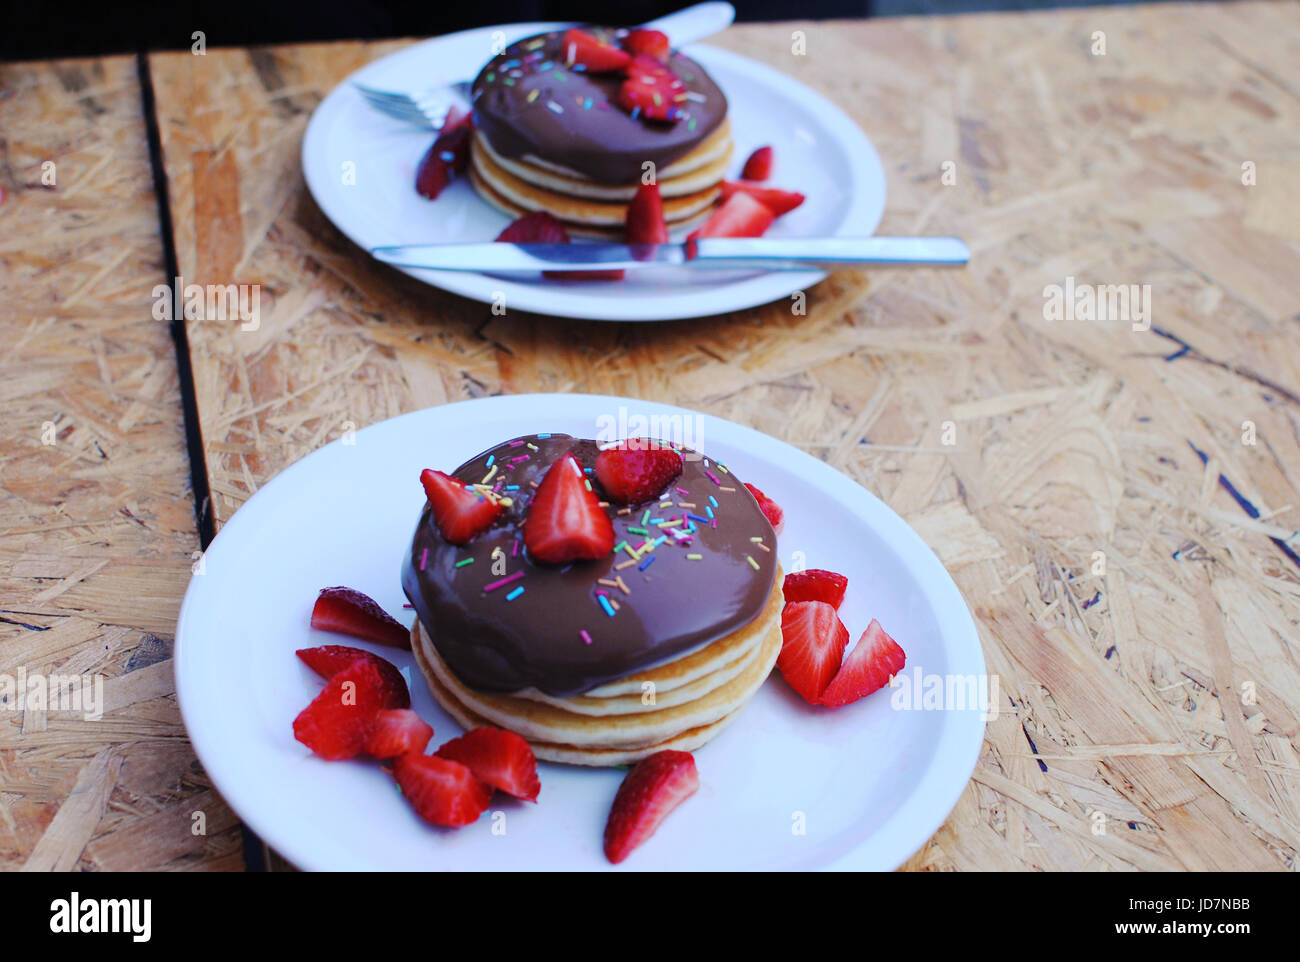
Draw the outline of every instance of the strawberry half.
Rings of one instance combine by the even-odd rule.
[[[472,115],[452,106],[439,133],[417,168],[416,189],[419,194],[431,200],[436,199],[442,191],[468,164],[470,143],[473,131]]]
[[[782,585],[785,604],[806,601],[822,601],[837,609],[841,606],[845,596],[848,580],[846,576],[823,569],[808,569],[787,575]]]
[[[809,704],[819,704],[824,693],[840,666],[849,638],[848,632],[831,605],[818,601],[787,603],[782,612],[782,648],[776,664],[787,681]]]
[[[681,118],[681,104],[686,98],[686,89],[678,77],[664,64],[647,55],[642,54],[635,57],[627,68],[627,78],[621,86],[616,99],[619,105],[636,116],[658,121],[675,122]]]
[[[678,452],[654,442],[638,441],[623,441],[616,447],[602,450],[596,458],[595,475],[611,501],[626,504],[632,504],[647,501],[657,497],[682,471],[683,462]]]
[[[775,533],[779,535],[782,530],[784,513],[778,504],[766,496],[760,489],[749,483],[745,483],[745,486],[755,498],[764,515],[772,526]]]
[[[588,488],[583,470],[572,453],[567,453],[549,468],[530,503],[524,525],[524,542],[529,555],[534,560],[563,565],[571,561],[598,559],[610,553],[614,543],[614,530],[609,517],[600,506],[598,497]]]
[[[581,65],[586,71],[596,73],[622,71],[632,62],[632,56],[627,52],[603,41],[592,34],[576,28],[571,28],[565,32],[563,39],[563,51],[564,63],[568,66]]]
[[[350,588],[339,586],[321,589],[313,608],[311,622],[312,628],[344,634],[378,644],[410,650],[410,631],[367,595]]]
[[[630,770],[621,785],[613,803],[604,833],[604,852],[611,863],[618,864],[653,834],[667,815],[698,789],[700,779],[691,753],[673,750],[663,750],[643,759]]]
[[[742,179],[749,181],[765,181],[771,176],[774,159],[774,152],[772,146],[764,146],[755,150],[746,161],[741,174]]]
[[[743,193],[758,201],[770,210],[778,217],[800,206],[806,198],[802,193],[759,186],[741,181],[731,181],[723,180],[721,187],[721,198],[724,202],[736,193]]]
[[[378,713],[389,706],[390,691],[379,669],[370,661],[359,659],[333,676],[319,695],[294,720],[293,727],[295,738],[326,760],[340,760],[355,757],[363,752]]]
[[[855,701],[880,689],[888,684],[891,677],[903,669],[906,659],[904,651],[883,629],[874,618],[821,696],[821,704],[831,707],[839,707]]]
[[[625,225],[625,239],[628,244],[663,244],[669,242],[669,233],[664,216],[662,200],[657,183],[646,184],[641,183],[627,210]]]
[[[339,645],[328,645],[298,650],[295,654],[321,677],[329,681],[358,661],[366,661],[373,665],[379,672],[384,685],[384,709],[410,708],[410,694],[405,680],[395,665],[377,655],[359,648]]]
[[[365,745],[365,753],[376,759],[389,759],[412,752],[423,753],[434,733],[433,728],[410,709],[390,709],[381,711],[377,715]]]
[[[443,538],[452,544],[463,545],[489,527],[504,509],[495,497],[487,496],[467,486],[462,482],[439,471],[425,469],[420,476],[431,510],[433,518]]]
[[[514,797],[535,802],[541,788],[536,768],[536,760],[530,746],[521,736],[513,732],[491,727],[480,727],[446,743],[435,752],[436,756],[458,762],[468,767],[479,780]]]
[[[566,244],[570,242],[570,237],[562,222],[548,212],[538,211],[521,216],[502,230],[495,240],[499,242]],[[585,280],[621,280],[625,273],[621,270],[608,270],[578,271],[556,270],[542,272],[543,276],[552,279]]]
[[[766,231],[776,217],[772,210],[746,193],[735,192],[722,203],[701,226],[689,235],[688,241],[713,237],[759,237]]]
[[[453,760],[413,752],[396,757],[393,767],[394,776],[403,793],[420,816],[437,826],[457,827],[473,823],[489,805],[492,789],[476,778],[467,767]]]
[[[666,64],[671,54],[671,44],[668,36],[663,32],[656,30],[638,28],[630,32],[622,41],[622,47],[632,55],[645,55]]]

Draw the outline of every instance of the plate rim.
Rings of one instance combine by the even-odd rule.
[[[594,298],[581,292],[581,284],[542,286],[540,282],[519,282],[477,273],[439,272],[399,267],[395,268],[420,282],[481,303],[492,303],[492,292],[500,292],[521,311],[575,319],[621,322],[653,322],[705,317],[739,311],[773,302],[822,282],[828,275],[826,271],[769,272],[684,294],[670,294],[649,298]],[[788,88],[795,100],[815,113],[835,135],[849,157],[852,185],[843,217],[831,236],[874,233],[883,216],[888,184],[880,157],[864,131],[832,100],[770,65],[721,48],[695,42],[683,48],[686,53],[701,51],[741,71],[752,71]],[[412,57],[415,51],[449,42],[468,42],[472,35],[504,30],[537,32],[572,25],[564,22],[536,22],[477,27],[418,41],[357,68],[334,86],[314,109],[303,135],[300,158],[304,179],[316,206],[331,224],[369,257],[370,244],[360,239],[361,231],[345,227],[326,205],[328,176],[317,156],[324,157],[325,125],[341,108],[349,86],[368,72],[382,73],[382,65],[397,58]],[[874,182],[880,184],[879,202],[871,205],[862,186]],[[717,297],[720,303],[702,312],[698,306],[702,297]],[[485,280],[491,284],[491,291],[482,290]],[[418,242],[386,239],[389,243]]]
[[[650,413],[685,414],[721,423],[745,436],[751,435],[787,449],[792,465],[820,474],[831,487],[866,496],[880,512],[876,531],[893,545],[899,540],[915,542],[908,556],[913,565],[919,564],[930,577],[915,579],[933,608],[940,638],[965,636],[965,652],[976,675],[986,674],[987,665],[979,635],[965,598],[942,562],[917,531],[870,490],[822,460],[785,441],[729,419],[667,403],[610,395],[551,393],[529,393],[468,399],[406,412],[359,429],[356,436],[384,424],[419,418],[433,411],[463,411],[469,406],[479,408],[520,409],[519,416],[537,417],[531,407],[543,399],[585,406],[635,405]],[[863,840],[819,867],[823,870],[893,870],[922,848],[946,821],[970,782],[984,741],[986,722],[974,711],[944,711],[945,722],[927,758],[926,769],[907,799]],[[187,672],[190,657],[184,629],[208,583],[192,575],[178,615],[173,654],[173,671],[180,714],[190,742],[212,785],[245,825],[299,869],[311,871],[354,870],[367,867],[324,864],[315,857],[309,843],[292,836],[275,840],[275,820],[240,803],[248,797],[239,786],[249,775],[229,765],[239,751],[222,749],[212,731],[194,726],[195,680]],[[203,554],[205,560],[230,529],[239,530],[241,509],[273,486],[283,487],[312,460],[344,442],[338,438],[299,459],[270,478],[226,521]],[[890,831],[904,818],[926,830]],[[946,767],[936,764],[941,757],[948,760]]]

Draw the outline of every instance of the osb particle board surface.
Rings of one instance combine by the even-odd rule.
[[[184,734],[173,689],[171,651],[176,618],[197,544],[174,350],[166,324],[152,319],[151,291],[165,276],[135,59],[119,57],[0,66],[0,421],[0,673],[103,676],[103,718],[87,721],[80,712],[0,707],[0,868],[4,870],[241,868],[240,830],[232,814],[213,793]],[[194,812],[204,813],[206,834],[194,834]]]

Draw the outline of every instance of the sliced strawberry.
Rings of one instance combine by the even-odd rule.
[[[374,643],[410,650],[410,632],[367,595],[350,588],[340,586],[321,589],[312,611],[311,624],[313,628],[344,634]]]
[[[582,468],[571,453],[567,453],[550,467],[536,491],[528,510],[524,525],[524,542],[529,555],[534,560],[557,564],[602,558],[612,550],[614,541],[613,526],[594,492],[589,489]]]
[[[891,677],[903,669],[906,659],[904,651],[883,629],[874,618],[821,696],[821,703],[829,707],[839,707],[855,701],[887,685]]]
[[[370,661],[359,659],[333,676],[322,691],[295,719],[293,725],[295,738],[326,760],[340,760],[354,757],[362,753],[379,712],[388,707],[389,689],[379,668]]]
[[[472,115],[452,106],[439,133],[417,168],[416,187],[417,192],[430,200],[435,199],[457,174],[463,172],[468,164],[470,143],[473,131]]]
[[[489,527],[501,513],[503,508],[497,499],[468,487],[462,482],[439,471],[425,469],[420,476],[436,524],[444,539],[452,544],[463,545]]]
[[[491,727],[480,727],[446,743],[435,752],[436,756],[459,762],[467,766],[479,780],[514,797],[530,801],[536,801],[540,788],[533,751],[525,739],[513,732]]]
[[[567,66],[580,65],[588,72],[614,72],[624,70],[632,61],[631,55],[627,52],[603,41],[594,35],[576,28],[571,28],[565,32],[563,39],[564,62]]]
[[[607,270],[550,270],[542,272],[544,277],[557,280],[600,281],[618,281],[624,279],[625,273],[623,269],[611,269]]]
[[[682,457],[675,451],[656,442],[633,440],[622,442],[616,447],[603,450],[598,454],[595,465],[595,475],[611,501],[626,504],[643,502],[657,497],[682,471]]]
[[[761,510],[773,528],[775,533],[779,535],[782,530],[784,513],[778,504],[766,496],[760,489],[749,483],[745,483],[745,486],[755,498]]]
[[[667,815],[698,789],[700,779],[691,753],[673,750],[663,750],[643,759],[630,770],[621,785],[611,808],[604,835],[604,851],[610,863],[619,864],[636,848],[652,835]]]
[[[686,89],[678,77],[665,65],[649,56],[643,54],[635,57],[627,69],[627,78],[623,83],[616,98],[619,105],[636,116],[658,121],[675,122],[681,118],[681,105],[686,98]]]
[[[671,51],[671,44],[668,36],[663,32],[656,30],[638,28],[630,32],[622,41],[622,47],[632,55],[645,55],[664,63],[668,61]]]
[[[774,152],[772,146],[764,146],[755,150],[746,161],[741,174],[742,179],[749,181],[765,181],[771,176],[774,159]]]
[[[393,767],[394,775],[402,791],[420,816],[435,825],[457,827],[473,823],[489,805],[492,789],[476,778],[467,767],[453,760],[413,752],[396,757]]]
[[[841,606],[845,596],[848,580],[846,576],[823,569],[809,569],[789,574],[784,578],[783,591],[785,603],[808,601],[822,601],[837,609]]]
[[[744,193],[758,201],[771,210],[774,215],[778,217],[800,206],[806,198],[803,193],[759,186],[742,181],[731,181],[723,180],[721,188],[721,198],[724,202],[736,193]]]
[[[786,604],[782,614],[782,648],[776,664],[788,683],[809,703],[818,704],[825,690],[839,668],[849,639],[848,631],[841,622],[834,607],[824,602],[808,601]]]
[[[547,212],[534,212],[522,216],[511,223],[494,239],[499,242],[522,243],[541,243],[562,244],[570,242],[570,237],[562,222]],[[546,278],[566,280],[622,280],[625,273],[621,270],[604,270],[582,271],[556,270],[542,272]]]
[[[625,226],[625,239],[628,244],[663,244],[669,242],[669,233],[664,216],[661,196],[657,183],[646,184],[642,183],[627,210]]]
[[[336,645],[327,645],[312,648],[300,649],[296,653],[299,658],[320,676],[329,681],[359,660],[371,663],[379,672],[384,684],[384,709],[410,708],[410,694],[405,680],[395,665],[381,657],[365,650],[348,646]]]
[[[434,733],[433,728],[410,709],[389,709],[378,713],[365,745],[365,753],[377,759],[389,759],[412,752],[423,753]]]
[[[776,217],[772,210],[746,193],[735,192],[722,203],[701,226],[689,235],[688,241],[713,237],[759,237],[766,231]]]

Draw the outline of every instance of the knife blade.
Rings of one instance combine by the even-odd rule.
[[[391,245],[372,248],[370,252],[377,260],[399,267],[434,270],[504,273],[535,273],[540,271],[625,270],[672,267],[705,270],[803,271],[842,266],[960,266],[969,262],[970,250],[964,242],[954,237],[869,237],[791,238],[706,238],[686,244],[633,245],[604,243],[520,244],[498,242]]]

